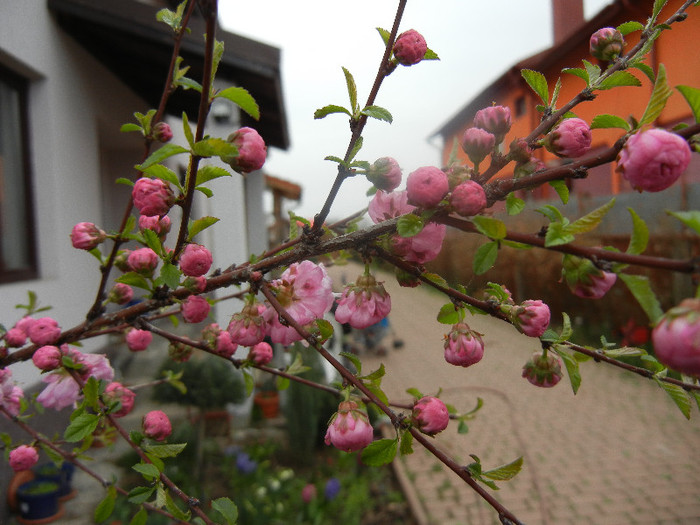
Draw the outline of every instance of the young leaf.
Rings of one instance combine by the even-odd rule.
[[[346,359],[351,362],[355,369],[357,375],[361,374],[362,368],[361,364],[361,360],[355,355],[351,353],[347,352],[340,352],[340,356]]]
[[[652,21],[655,21],[658,16],[660,12],[666,4],[668,0],[655,0],[653,8],[652,19]]]
[[[442,324],[446,324],[451,325],[458,323],[462,320],[463,316],[463,311],[456,309],[454,304],[450,302],[442,306],[437,316],[437,320]]]
[[[666,391],[666,392],[671,398],[682,413],[687,419],[690,419],[692,404],[689,394],[680,386],[661,381],[658,377],[654,376],[654,379],[659,386]]]
[[[569,189],[564,180],[555,180],[549,182],[549,185],[555,190],[563,204],[567,204],[569,200]]]
[[[627,286],[646,314],[653,325],[663,316],[663,311],[658,300],[651,287],[648,278],[644,276],[628,274],[617,274],[620,278]]]
[[[484,244],[477,249],[474,255],[473,262],[473,270],[477,275],[481,275],[490,269],[495,263],[498,252],[498,241],[493,241]]]
[[[213,195],[213,191],[210,189],[206,187],[202,186],[199,186],[195,187],[195,190],[199,191],[204,194],[207,198],[211,198]]]
[[[545,105],[549,103],[549,92],[546,78],[542,73],[527,69],[521,70],[521,75],[536,94],[538,95]]]
[[[397,439],[384,438],[370,443],[362,452],[361,457],[364,464],[370,466],[381,466],[391,462],[395,458],[397,450]]]
[[[137,504],[141,504],[147,501],[151,496],[155,490],[155,487],[149,487],[139,486],[131,490],[128,495],[128,501]]]
[[[175,457],[181,453],[187,445],[187,443],[183,443],[181,444],[150,445],[149,445],[144,448],[145,452],[151,454],[155,457],[160,459],[170,457]]]
[[[149,229],[145,229],[142,233],[144,239],[147,246],[152,250],[158,255],[160,256],[162,252],[162,247],[161,242],[157,234],[153,230]]]
[[[180,181],[177,175],[173,171],[161,164],[155,164],[142,171],[150,176],[160,179],[166,182],[173,184],[177,188],[181,189]]]
[[[563,222],[553,222],[549,224],[545,237],[545,247],[558,246],[558,245],[567,244],[574,241],[575,237],[568,229],[568,225]]]
[[[639,122],[639,127],[652,123],[656,120],[663,110],[668,99],[672,95],[672,91],[668,85],[664,64],[660,64],[651,97],[643,115]]]
[[[149,167],[155,164],[157,164],[172,156],[188,152],[188,150],[180,146],[173,144],[164,144],[163,146],[154,152],[140,165],[135,165],[137,170],[144,171]]]
[[[371,105],[364,108],[360,114],[390,123],[393,123],[393,118],[390,112],[384,108],[375,105]]]
[[[194,148],[194,137],[188,118],[187,113],[183,111],[182,115],[183,131],[190,148]]]
[[[158,469],[154,464],[150,463],[141,462],[134,465],[131,468],[145,477],[150,481],[151,480],[159,477],[160,473]]]
[[[348,162],[353,160],[357,154],[361,149],[363,145],[364,138],[361,135],[356,141],[348,157]]]
[[[640,22],[634,21],[630,21],[619,25],[616,29],[624,36],[633,32],[637,31],[641,31],[645,28]]]
[[[621,128],[628,132],[631,128],[630,124],[623,118],[615,115],[606,114],[602,114],[594,117],[591,123],[591,129],[616,128]]]
[[[637,87],[642,85],[637,77],[626,71],[616,71],[602,81],[596,87],[596,89],[601,90],[611,89],[615,87],[626,86],[633,86]]]
[[[195,185],[198,186],[212,180],[222,177],[229,177],[233,175],[230,172],[223,168],[217,166],[211,165],[206,165],[198,169]]]
[[[237,521],[238,517],[238,511],[237,507],[233,501],[226,497],[221,497],[211,502],[211,507],[222,515],[229,525],[235,525]]]
[[[493,240],[499,240],[505,238],[507,231],[505,224],[500,220],[484,216],[475,216],[471,219],[479,232]]]
[[[188,230],[189,232],[188,238],[190,241],[199,233],[219,221],[217,217],[205,216],[193,221]]]
[[[181,271],[174,265],[170,263],[165,263],[161,269],[160,274],[160,278],[166,286],[167,285],[170,289],[175,289],[179,286],[181,274]]]
[[[654,70],[647,64],[643,62],[636,62],[630,64],[630,66],[640,71],[654,84],[656,80],[656,76]]]
[[[558,345],[554,345],[552,348],[561,358],[565,365],[570,381],[574,395],[577,393],[581,383],[581,378],[578,361],[570,354]]]
[[[583,79],[588,86],[590,84],[588,72],[584,69],[580,68],[566,68],[561,71],[565,73],[571,74]]]
[[[126,178],[122,177],[118,178],[117,178],[115,182],[116,184],[120,184],[132,187],[134,186],[134,182]]]
[[[413,446],[412,448],[413,440],[413,435],[409,431],[405,431],[401,433],[400,446],[400,453],[403,457],[403,455],[408,455],[413,453]]]
[[[588,232],[596,228],[602,219],[615,204],[615,197],[607,203],[594,210],[582,217],[578,219],[566,227],[567,233],[578,234]]]
[[[521,457],[508,464],[480,473],[483,477],[498,481],[506,481],[511,479],[517,475],[521,471],[523,463],[523,457]]]
[[[117,494],[115,487],[111,484],[107,490],[107,494],[97,506],[94,512],[94,517],[96,524],[107,520],[112,515],[115,505]]]
[[[246,89],[239,87],[229,87],[219,92],[214,96],[217,98],[226,98],[232,102],[256,120],[260,120],[260,112],[259,107],[255,100]]]
[[[593,84],[597,81],[601,74],[601,70],[599,66],[592,64],[586,60],[582,60],[589,79],[589,85]]]
[[[120,131],[122,132],[126,132],[139,131],[143,132],[143,128],[140,126],[136,124],[132,123],[126,123],[121,126]]]
[[[693,211],[681,211],[677,212],[667,211],[667,215],[668,214],[676,218],[682,222],[688,227],[700,235],[700,211],[696,210]]]
[[[525,207],[525,200],[516,197],[514,193],[509,193],[506,198],[506,208],[508,215],[516,215],[522,212]]]
[[[351,73],[345,67],[341,67],[345,76],[349,97],[353,119],[355,114],[359,108],[357,101],[357,90],[355,82],[353,77]]]
[[[449,288],[449,285],[445,279],[441,276],[437,274],[427,272],[422,274],[423,277],[433,283],[443,288]]]
[[[424,223],[420,216],[412,214],[407,214],[400,217],[397,222],[397,232],[402,237],[413,237],[422,231],[424,227]]]
[[[335,105],[328,105],[316,110],[314,114],[314,119],[321,119],[325,117],[330,114],[337,113],[344,113],[351,117],[352,117],[352,113],[347,109],[341,106]]]
[[[193,152],[200,157],[212,157],[216,156],[221,157],[232,157],[238,155],[238,150],[236,146],[230,142],[220,138],[206,138],[194,144]]]
[[[376,28],[385,46],[386,46],[389,40],[390,36],[390,32],[380,27]]]
[[[689,105],[693,114],[696,123],[700,123],[700,89],[688,86],[683,85],[679,85],[675,87],[682,95],[685,99]]]
[[[553,91],[549,106],[552,108],[555,108],[559,95],[562,86],[561,77],[558,77]]]
[[[627,253],[637,255],[643,253],[647,246],[649,238],[649,231],[646,224],[633,209],[628,207],[628,210],[632,218],[633,224],[633,230],[628,247],[626,251]]]
[[[64,432],[64,439],[69,442],[78,442],[85,438],[94,432],[97,427],[99,420],[99,416],[95,414],[82,413],[72,420]]]

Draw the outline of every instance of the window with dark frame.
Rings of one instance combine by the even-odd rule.
[[[0,284],[36,278],[38,274],[36,259],[35,233],[32,204],[32,191],[28,136],[27,101],[28,81],[12,72],[0,66]]]

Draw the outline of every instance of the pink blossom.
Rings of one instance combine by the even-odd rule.
[[[522,375],[525,378],[532,384],[539,387],[548,388],[555,386],[562,378],[561,361],[559,357],[550,352],[545,356],[543,352],[538,351],[534,353],[531,359],[524,365]]]
[[[6,332],[4,336],[4,339],[8,347],[13,348],[17,348],[22,346],[26,343],[27,335],[24,331],[17,327],[13,327]]]
[[[236,171],[244,174],[261,169],[265,162],[266,158],[267,148],[265,142],[256,130],[249,127],[244,127],[229,135],[227,140],[238,148],[238,155],[221,159],[227,163]]]
[[[615,283],[617,278],[617,274],[600,270],[597,274],[590,275],[588,282],[579,281],[572,291],[574,295],[584,298],[593,299],[601,299]]]
[[[170,126],[164,122],[158,122],[153,128],[153,138],[157,141],[162,143],[166,143],[170,141],[173,137],[173,133]]]
[[[402,173],[397,161],[390,157],[382,157],[374,162],[370,167],[366,175],[368,180],[373,183],[377,189],[390,192],[397,188],[401,182],[402,177]]]
[[[496,142],[495,136],[491,133],[483,129],[477,127],[467,128],[462,137],[461,147],[475,165],[479,165],[494,149]]]
[[[308,260],[292,264],[279,278],[272,283],[277,292],[277,299],[295,321],[303,326],[323,317],[330,309],[333,303],[332,282],[322,263],[318,265]],[[267,324],[270,336],[273,342],[287,345],[302,338],[293,327],[282,325],[279,321],[279,317],[275,309],[271,305],[265,312],[263,316]]]
[[[248,359],[256,364],[261,365],[267,365],[272,359],[274,354],[271,345],[265,342],[261,342],[253,346],[250,351],[248,355]]]
[[[302,499],[305,503],[309,503],[316,498],[317,494],[317,489],[315,485],[310,483],[303,487],[301,494]]]
[[[559,123],[546,137],[544,143],[546,148],[557,156],[571,158],[578,158],[588,152],[591,146],[592,137],[590,128],[586,122],[579,118],[568,118]]]
[[[37,321],[30,316],[26,316],[21,319],[15,324],[15,328],[17,328],[23,331],[28,335],[30,327]]]
[[[482,186],[474,181],[468,180],[455,187],[450,196],[450,204],[457,214],[467,217],[478,215],[486,207],[487,203],[486,195]]]
[[[36,367],[44,371],[50,371],[60,367],[61,366],[62,354],[60,349],[55,346],[47,345],[39,348],[35,351],[32,357],[32,361]]]
[[[603,61],[611,61],[618,57],[621,53],[625,44],[623,36],[616,28],[610,27],[605,27],[594,32],[590,38],[589,45],[590,55]]]
[[[510,307],[501,306],[508,312],[510,320],[522,333],[531,337],[539,337],[543,335],[549,325],[550,319],[550,310],[548,306],[540,300],[526,300],[518,306]]]
[[[168,355],[173,361],[183,363],[188,361],[191,357],[194,350],[194,347],[185,344],[180,342],[171,342],[168,347]]]
[[[61,329],[56,321],[49,317],[46,317],[35,320],[28,330],[28,335],[30,339],[34,344],[43,345],[47,345],[52,344],[57,341],[61,334]]]
[[[243,346],[252,346],[263,341],[266,331],[266,323],[262,315],[266,309],[263,304],[253,301],[246,304],[241,312],[234,314],[227,329],[231,336],[233,342]]]
[[[111,382],[105,389],[104,395],[106,404],[121,402],[121,407],[116,411],[111,413],[112,416],[116,418],[120,418],[129,414],[132,410],[134,405],[136,394],[131,390],[118,382]]]
[[[452,328],[449,334],[445,335],[444,352],[444,357],[447,362],[453,365],[458,366],[467,367],[479,362],[482,358],[484,354],[484,344],[480,334],[474,331],[465,323],[457,323]]]
[[[77,249],[88,250],[92,250],[105,240],[106,236],[105,232],[98,228],[95,224],[87,222],[80,222],[74,226],[70,235],[73,247]]]
[[[426,166],[417,169],[408,175],[407,180],[407,188],[408,202],[413,205],[426,208],[436,207],[449,191],[449,183],[446,174],[438,168],[430,166]]]
[[[382,283],[378,283],[374,277],[368,273],[357,278],[356,282],[348,286],[343,290],[342,295],[338,300],[338,306],[335,313],[336,320],[342,324],[348,324],[357,329],[364,329],[377,323],[383,319],[391,312],[391,300]]]
[[[325,441],[326,445],[332,445],[341,450],[348,452],[352,452],[360,450],[364,448],[372,442],[373,438],[373,428],[369,422],[369,418],[365,409],[359,407],[357,402],[353,401],[344,401],[339,404],[338,411],[332,418],[325,437]]]
[[[494,135],[496,140],[496,144],[500,144],[510,129],[512,124],[510,109],[505,106],[491,106],[477,111],[473,122],[475,127],[483,129]]]
[[[185,276],[197,277],[202,276],[208,272],[212,264],[213,260],[211,252],[204,246],[197,244],[189,244],[185,246],[180,258],[180,268]]]
[[[423,231],[412,237],[405,238],[397,235],[392,238],[392,242],[395,253],[401,256],[405,261],[421,264],[435,259],[440,252],[442,247],[442,243],[446,234],[446,228],[445,224],[429,223],[424,226]]]
[[[39,458],[38,452],[35,447],[27,445],[21,445],[9,452],[9,464],[13,471],[17,472],[31,469],[38,462]]]
[[[64,369],[59,369],[44,376],[42,380],[47,385],[37,398],[37,401],[45,407],[60,410],[75,403],[80,398],[80,387],[71,375]],[[90,354],[82,353],[74,349],[69,349],[65,344],[61,349],[64,354],[72,358],[75,364],[81,365],[78,372],[84,382],[90,377],[100,380],[112,381],[115,373],[104,354]]]
[[[116,304],[121,305],[127,304],[129,302],[133,299],[133,290],[130,286],[123,283],[116,283],[109,292],[107,300]]]
[[[229,358],[234,355],[239,345],[233,342],[231,335],[228,331],[221,331],[216,338],[216,350],[218,354],[223,356]]]
[[[161,216],[167,214],[176,199],[169,185],[161,179],[153,179],[144,177],[137,180],[132,191],[132,197],[134,205],[140,212],[141,215],[152,216]]]
[[[147,229],[154,231],[162,240],[171,229],[171,220],[169,216],[165,215],[161,217],[155,216],[140,215],[138,220],[139,228],[142,232]]]
[[[156,253],[150,248],[145,247],[132,251],[128,256],[128,266],[132,272],[133,271],[148,277],[152,276],[154,271],[158,264],[159,259]]]
[[[700,377],[700,299],[684,299],[678,306],[669,310],[661,319],[653,330],[652,339],[656,356],[661,363],[670,368],[690,376]]]
[[[606,272],[598,268],[589,259],[574,256],[566,254],[564,257],[562,265],[562,274],[568,286],[573,294],[583,298],[596,299],[602,298],[614,284],[616,282],[617,274],[610,272]]]
[[[428,49],[427,44],[423,36],[415,30],[411,29],[400,34],[395,41],[393,49],[394,56],[399,64],[406,66],[414,65],[420,62],[424,57]]]
[[[152,333],[148,330],[130,329],[127,332],[125,337],[127,345],[130,351],[135,352],[146,350],[152,341],[153,337]]]
[[[172,427],[169,418],[163,411],[158,410],[154,410],[149,412],[143,417],[142,424],[144,435],[149,438],[159,441],[165,440],[172,432]]]
[[[412,422],[424,433],[432,436],[444,430],[448,426],[449,420],[449,413],[446,404],[436,397],[426,396],[415,402],[412,414]]]
[[[686,169],[691,159],[691,150],[686,141],[678,135],[659,128],[655,128],[632,135],[627,141],[618,156],[618,162],[617,171],[621,172],[624,178],[628,180],[634,189],[640,191],[658,192],[668,188],[675,182]]]
[[[202,276],[196,277],[187,277],[182,283],[184,287],[188,290],[193,293],[201,293],[205,291],[207,285],[207,281],[206,277]]]
[[[12,381],[12,371],[7,368],[3,369],[0,369],[0,407],[3,407],[10,415],[15,416],[19,414],[20,408],[20,401],[24,396],[24,394],[20,387],[16,386]]]
[[[379,190],[370,202],[368,209],[368,214],[375,224],[412,212],[416,208],[408,203],[408,195],[406,191],[402,191],[389,193]]]
[[[191,295],[186,298],[182,305],[182,314],[183,320],[187,323],[198,323],[206,319],[210,311],[210,304],[202,296]]]

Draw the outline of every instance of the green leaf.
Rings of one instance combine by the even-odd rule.
[[[390,36],[390,32],[380,27],[377,27],[376,29],[381,37],[384,44],[386,46],[389,40]]]
[[[556,192],[560,198],[563,204],[567,204],[569,200],[569,189],[564,180],[553,180],[548,183]]]
[[[117,494],[115,487],[111,484],[107,490],[107,494],[97,506],[94,512],[94,519],[96,523],[105,521],[112,515],[115,505]]]
[[[667,83],[666,71],[664,65],[660,64],[651,97],[643,115],[639,122],[640,127],[654,122],[662,112],[668,99],[673,93]]]
[[[581,378],[578,361],[569,353],[557,345],[551,347],[561,358],[564,364],[568,374],[574,395],[577,393],[581,383]]]
[[[422,392],[415,388],[412,387],[405,390],[410,395],[416,400],[418,400],[424,397],[424,395]]]
[[[148,280],[141,275],[137,273],[133,272],[128,272],[115,279],[116,283],[117,282],[144,289],[150,291],[151,288]]]
[[[176,266],[170,263],[165,263],[161,269],[160,274],[160,278],[166,286],[167,285],[170,289],[175,289],[179,286],[180,282],[181,273],[180,269]]]
[[[364,108],[361,112],[361,114],[373,118],[391,123],[393,122],[393,118],[390,112],[386,109],[376,105],[372,105]]]
[[[351,110],[353,118],[355,113],[359,108],[357,101],[357,90],[355,82],[353,77],[351,73],[345,67],[341,67],[345,76],[349,97]]]
[[[473,271],[478,275],[484,274],[487,271],[494,265],[497,258],[498,250],[498,241],[493,241],[481,245],[475,252],[473,260]]]
[[[655,20],[658,16],[660,12],[666,4],[668,0],[655,0],[653,10],[652,16],[652,20]]]
[[[510,463],[481,473],[483,477],[498,481],[506,481],[511,479],[517,475],[521,471],[523,463],[523,457],[519,457],[519,458]]]
[[[609,76],[602,80],[595,88],[599,90],[605,90],[623,86],[634,86],[636,87],[641,86],[641,82],[637,77],[626,71],[615,71]]]
[[[589,86],[589,77],[588,73],[585,69],[579,68],[566,68],[561,71],[565,73],[571,74],[583,79]]]
[[[686,419],[690,419],[691,415],[692,402],[688,393],[680,386],[661,381],[658,377],[654,376],[654,379],[658,385],[669,395]]]
[[[579,234],[588,232],[594,229],[598,226],[602,219],[615,204],[615,197],[607,203],[594,210],[582,217],[578,219],[566,227],[567,232],[573,234]]]
[[[646,314],[653,325],[663,316],[663,311],[658,300],[651,287],[648,278],[644,276],[628,274],[618,274],[620,278],[627,286]]]
[[[413,440],[413,435],[409,431],[405,431],[401,433],[400,446],[400,453],[403,457],[403,455],[408,455],[413,453],[413,446],[412,448]]]
[[[362,452],[361,457],[364,464],[370,466],[381,466],[390,463],[395,458],[397,450],[397,439],[384,438],[370,443]]]
[[[472,221],[479,232],[493,240],[498,240],[506,238],[507,230],[505,224],[500,220],[484,216],[473,216]]]
[[[195,187],[195,190],[199,191],[204,194],[207,198],[211,198],[213,195],[213,191],[210,189],[206,187],[202,186],[199,186]]]
[[[629,131],[631,128],[630,124],[623,118],[615,115],[605,114],[601,114],[603,115],[598,115],[593,118],[590,128],[592,129],[615,128],[620,128]]]
[[[151,463],[139,463],[132,466],[131,468],[141,474],[147,478],[159,478],[160,472],[156,466]]]
[[[420,233],[424,227],[424,223],[420,216],[412,214],[408,214],[400,217],[397,222],[397,232],[402,237],[412,237]]]
[[[447,282],[443,277],[438,274],[426,272],[422,274],[422,277],[439,286],[443,288],[449,288],[449,284]]]
[[[575,236],[569,232],[567,228],[569,226],[561,222],[553,222],[549,224],[545,237],[545,247],[558,246],[558,245],[567,244],[575,240]]]
[[[187,442],[182,444],[150,445],[146,446],[144,450],[148,453],[153,455],[158,458],[175,457],[181,453],[187,445]]]
[[[211,165],[206,165],[198,169],[195,185],[198,186],[212,180],[223,177],[229,177],[233,175],[230,172],[223,168],[217,166]]]
[[[303,359],[301,353],[297,353],[293,362],[288,367],[286,371],[288,375],[298,375],[307,371],[311,369],[310,367],[303,364]]]
[[[453,303],[448,303],[442,306],[437,316],[438,322],[451,325],[458,323],[463,319],[463,312],[461,309],[457,309]]]
[[[255,387],[255,379],[252,374],[248,371],[244,369],[243,377],[244,375],[244,380],[246,388],[246,396],[250,396],[252,393]]]
[[[359,136],[361,137],[358,137],[348,157],[348,162],[352,161],[363,146],[363,137]]]
[[[332,337],[334,333],[333,325],[328,321],[324,319],[316,319],[315,323],[319,330],[320,335],[321,343],[323,343]]]
[[[131,490],[128,495],[128,500],[132,503],[141,504],[149,500],[154,491],[155,491],[156,487],[149,487],[139,486]]]
[[[191,514],[189,510],[185,512],[178,506],[172,498],[171,493],[163,488],[163,490],[165,501],[165,506],[170,513],[178,520],[183,522],[187,522],[191,519]],[[159,486],[159,492],[161,490]]]
[[[700,235],[700,211],[696,210],[693,211],[681,211],[677,212],[667,211],[667,215],[668,214],[676,218],[682,222],[688,227]]]
[[[145,508],[141,507],[137,513],[133,517],[129,524],[130,525],[146,525],[147,521],[148,515]]]
[[[142,231],[142,235],[147,246],[152,250],[159,256],[162,254],[162,247],[161,242],[157,234],[152,229],[146,229]]]
[[[246,89],[239,87],[230,87],[218,92],[215,96],[215,98],[225,98],[231,101],[256,120],[260,120],[260,110],[258,105],[255,100]]]
[[[643,62],[635,62],[637,63],[630,64],[630,66],[644,73],[647,78],[654,84],[656,80],[656,76],[654,70],[647,64]]]
[[[506,207],[508,215],[514,216],[522,212],[525,207],[525,200],[516,197],[514,193],[509,193],[506,198]]]
[[[521,75],[536,94],[538,95],[545,105],[549,103],[549,92],[546,78],[542,73],[532,70],[526,69],[521,70]]]
[[[89,377],[82,390],[83,392],[84,400],[86,405],[94,409],[98,409],[98,399],[99,389],[100,385],[99,380],[93,377]]]
[[[184,153],[188,153],[188,150],[180,146],[173,144],[165,144],[154,152],[140,165],[135,165],[137,170],[144,171],[151,166],[157,164],[170,157]]]
[[[561,77],[558,77],[551,97],[550,104],[549,104],[551,108],[555,108],[560,92],[562,86]]]
[[[127,132],[138,131],[143,132],[143,128],[140,126],[136,124],[132,123],[126,123],[121,126],[120,131],[123,132]]]
[[[642,356],[647,354],[646,350],[640,348],[632,347],[622,347],[620,348],[603,350],[603,352],[606,356],[614,358],[625,357],[629,357]]]
[[[126,185],[132,187],[134,186],[134,182],[126,178],[122,177],[115,179],[116,184]]]
[[[601,74],[601,70],[599,66],[592,64],[586,60],[582,60],[589,79],[589,85],[593,84],[597,81]]]
[[[628,207],[628,210],[632,218],[633,224],[633,230],[626,253],[637,255],[642,253],[645,251],[648,244],[649,236],[649,230],[646,224],[633,209]],[[699,214],[698,221],[698,225],[700,228],[700,212]]]
[[[164,181],[172,184],[176,187],[181,189],[180,181],[176,173],[165,166],[161,164],[155,164],[142,171],[152,177],[160,179]]]
[[[345,161],[341,158],[336,156],[329,155],[325,157],[324,156],[324,160],[335,162],[343,166],[347,166],[346,165]]]
[[[238,149],[234,144],[221,138],[206,138],[194,144],[193,152],[200,157],[212,157],[216,156],[221,158],[234,157],[238,156]]]
[[[679,85],[675,87],[682,95],[684,97],[691,109],[696,123],[700,123],[700,89],[688,86],[683,85]]]
[[[349,352],[341,352],[340,355],[351,362],[355,368],[357,375],[361,374],[362,368],[361,364],[361,360],[356,355]]]
[[[617,30],[624,36],[633,32],[637,31],[641,31],[644,29],[644,25],[639,22],[635,21],[631,21],[618,25]]]
[[[352,113],[347,109],[341,106],[337,105],[328,105],[318,109],[314,113],[314,119],[321,119],[325,117],[330,114],[339,113],[344,113],[351,117],[352,117]]]
[[[188,118],[187,113],[183,111],[182,115],[183,131],[187,141],[190,147],[193,148],[195,143],[193,134]]]
[[[222,497],[215,500],[211,501],[212,508],[221,514],[229,525],[235,525],[237,521],[238,515],[238,511],[237,507],[233,501],[226,497]]]
[[[99,422],[99,416],[95,414],[82,413],[72,420],[64,432],[64,439],[71,443],[80,441],[94,432]]]
[[[190,241],[199,233],[205,229],[208,228],[219,221],[217,217],[206,216],[198,219],[192,222],[188,229],[188,238]]]

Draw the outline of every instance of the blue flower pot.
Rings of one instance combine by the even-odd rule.
[[[36,479],[21,485],[18,489],[16,495],[21,519],[27,522],[42,520],[56,516],[62,511],[58,498],[60,489],[60,484],[55,481]]]

